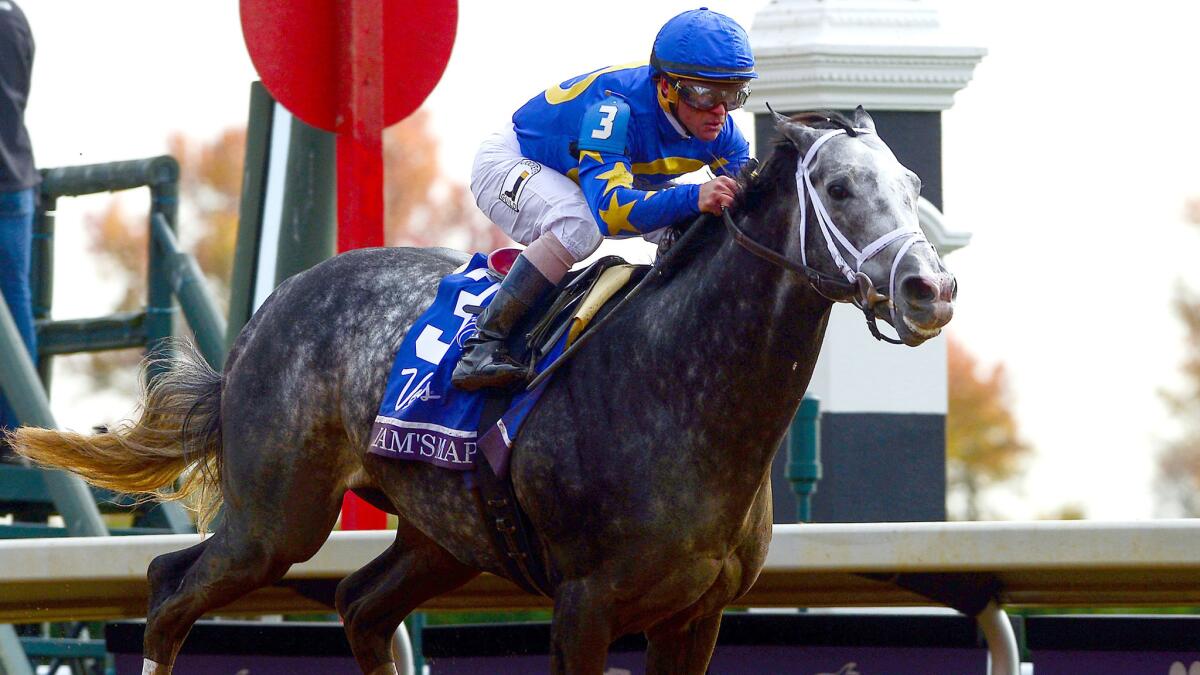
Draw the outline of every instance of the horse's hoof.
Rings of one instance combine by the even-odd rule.
[[[143,664],[142,675],[170,675],[172,669],[171,666],[158,663],[149,659],[143,658]]]

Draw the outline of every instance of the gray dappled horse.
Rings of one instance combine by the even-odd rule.
[[[650,673],[704,673],[724,609],[751,588],[764,562],[772,530],[769,466],[810,379],[833,301],[853,301],[868,314],[890,322],[903,343],[914,346],[937,334],[951,316],[956,284],[917,229],[918,178],[896,161],[861,108],[851,122],[831,112],[778,120],[784,138],[758,174],[748,177],[731,219],[707,217],[671,254],[668,268],[606,322],[592,341],[558,372],[521,432],[511,468],[516,491],[548,559],[554,591],[552,672],[600,674],[611,642],[622,634],[645,632]],[[95,437],[26,428],[13,436],[15,449],[37,461],[76,471],[97,484],[128,492],[167,490],[187,466],[182,492],[220,487],[226,510],[214,534],[200,544],[153,560],[145,652],[148,673],[166,674],[194,620],[257,588],[279,581],[291,565],[314,556],[335,524],[344,491],[352,488],[400,517],[395,541],[380,557],[339,583],[335,601],[357,661],[366,674],[395,673],[388,642],[401,620],[424,601],[458,587],[484,571],[505,575],[461,475],[423,463],[394,461],[365,452],[396,347],[433,298],[440,279],[466,259],[457,251],[390,248],[356,251],[335,257],[282,284],[238,336],[221,375],[185,354],[172,373],[151,384],[139,422]]]

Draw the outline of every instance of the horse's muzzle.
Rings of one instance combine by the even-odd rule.
[[[952,319],[957,289],[956,277],[947,272],[933,274],[915,274],[902,278],[897,285],[895,302],[901,325],[895,327],[906,344],[915,345],[939,334],[941,329]]]

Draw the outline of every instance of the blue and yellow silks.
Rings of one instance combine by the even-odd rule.
[[[734,175],[749,158],[749,144],[729,117],[717,139],[709,143],[691,136],[661,107],[649,66],[633,64],[605,68],[568,80],[531,99],[512,116],[523,155],[577,180],[603,236],[635,236],[670,225],[684,217],[698,215],[698,185],[686,185],[659,190],[640,190],[633,187],[636,178],[639,184],[658,185],[707,166],[719,175]]]

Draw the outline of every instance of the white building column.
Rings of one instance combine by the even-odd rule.
[[[775,0],[757,14],[750,32],[760,77],[747,108],[756,114],[757,155],[766,158],[775,137],[774,122],[765,105],[785,114],[824,108],[848,112],[861,104],[870,112],[881,135],[903,163],[922,177],[921,227],[943,256],[969,242],[970,234],[944,226],[942,214],[941,113],[952,105],[954,93],[966,86],[986,50],[960,43],[940,27],[936,10],[923,0]],[[835,306],[810,390],[821,402],[821,460],[824,472],[812,505],[814,522],[941,520],[945,518],[945,417],[947,401],[946,346],[940,337],[916,349],[877,342],[869,335],[861,311],[844,305]],[[783,477],[784,452],[775,466],[776,522],[792,521],[791,486]]]

